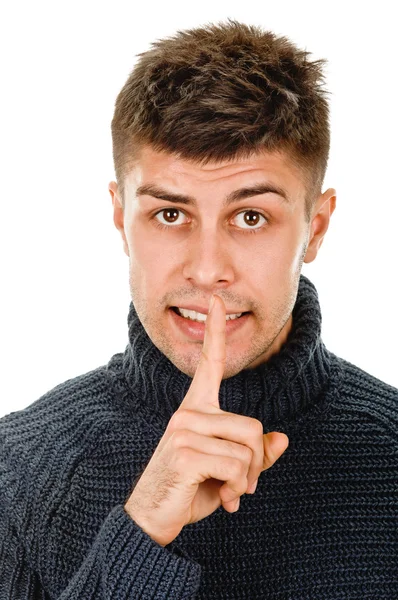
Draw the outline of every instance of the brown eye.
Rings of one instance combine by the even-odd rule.
[[[256,225],[258,224],[260,215],[259,214],[252,211],[247,211],[247,212],[243,214],[245,215],[244,220],[248,225]]]
[[[166,227],[169,225],[172,226],[175,224],[179,225],[183,224],[181,221],[177,223],[178,220],[182,216],[183,218],[184,214],[178,209],[174,208],[169,208],[167,209],[163,209],[154,215],[154,219],[158,221],[159,225],[162,225]]]
[[[162,211],[162,213],[166,221],[170,223],[174,223],[178,217],[178,215],[179,211],[175,209],[166,209]]]
[[[249,230],[253,230],[260,229],[263,224],[268,221],[262,214],[256,211],[252,210],[246,210],[236,215],[235,219],[238,220],[238,226],[244,229]],[[263,219],[263,223],[261,223],[261,219]]]

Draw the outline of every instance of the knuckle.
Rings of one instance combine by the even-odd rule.
[[[189,431],[184,429],[178,429],[173,432],[170,438],[170,442],[173,446],[175,448],[182,448],[188,446]]]
[[[239,480],[243,477],[242,476],[246,478],[247,468],[247,464],[246,464],[241,460],[236,458],[232,458],[230,463],[230,467],[233,480],[234,479]]]
[[[258,437],[262,436],[263,434],[263,427],[262,423],[258,420],[257,419],[249,418],[248,425],[249,430],[253,436]]]
[[[185,447],[183,448],[179,448],[173,462],[175,468],[177,472],[183,472],[190,466],[192,466],[193,461],[193,457],[194,451],[189,448]]]
[[[229,489],[232,494],[228,492],[228,496],[232,496],[227,501],[233,500],[246,492],[247,488],[247,483],[246,470],[240,461],[236,459],[231,459],[224,461],[222,477],[226,484],[225,489]]]
[[[230,424],[234,426],[235,422],[236,416],[227,412],[223,411],[221,411],[217,418],[222,426],[225,422],[229,427]]]
[[[245,445],[241,444],[228,440],[224,442],[226,445],[228,450],[234,458],[236,458],[241,461],[247,464],[251,463],[253,456],[253,452],[251,448]]]
[[[241,464],[239,460],[235,458],[231,457],[227,457],[223,456],[225,457],[221,457],[218,463],[218,467],[220,471],[220,477],[225,481],[232,479],[236,479]]]
[[[240,496],[246,493],[247,489],[247,480],[246,476],[243,476],[232,483],[234,484],[230,486],[233,491],[236,492],[237,496]]]
[[[182,429],[187,420],[189,411],[186,409],[178,409],[172,416],[169,422],[169,423],[168,427],[171,432],[173,432],[179,429]]]
[[[241,452],[241,456],[242,460],[246,466],[251,464],[253,457],[253,452],[251,448],[247,446],[242,446]]]
[[[226,483],[225,489],[230,491],[225,493],[228,498],[224,500],[231,501],[246,493],[247,489],[247,466],[244,465],[241,460],[234,458],[224,458],[221,465],[221,477]]]

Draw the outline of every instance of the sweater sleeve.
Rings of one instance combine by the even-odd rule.
[[[164,548],[156,543],[129,517],[122,506],[118,505],[110,512],[89,552],[80,568],[61,595],[59,600],[114,599],[120,600],[173,598],[182,600],[194,599],[199,588],[201,567],[184,556],[177,546]]]
[[[122,600],[153,599],[194,600],[200,585],[201,566],[192,560],[179,549],[177,539],[165,548],[158,544],[125,512],[123,504],[119,503],[110,508],[73,568],[63,562],[67,558],[57,553],[53,545],[57,543],[52,526],[69,486],[71,478],[83,452],[89,446],[90,434],[85,432],[84,438],[88,443],[75,449],[75,444],[68,444],[72,449],[68,455],[63,446],[66,438],[60,427],[39,423],[37,408],[12,414],[0,420],[0,600]]]
[[[122,505],[118,505],[110,512],[82,563],[65,588],[55,595],[44,589],[41,574],[35,571],[31,564],[29,554],[23,544],[18,542],[13,526],[2,512],[0,527],[0,596],[2,600],[108,600],[164,599],[168,598],[190,600],[195,598],[200,584],[201,567],[186,557],[174,542],[165,548],[157,544],[127,515]]]

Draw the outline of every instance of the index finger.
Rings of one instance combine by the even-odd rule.
[[[204,340],[200,360],[190,387],[180,406],[186,408],[201,408],[205,404],[214,406],[219,408],[219,390],[225,368],[226,354],[226,310],[224,302],[220,296],[214,295],[214,303],[212,308],[206,319]]]

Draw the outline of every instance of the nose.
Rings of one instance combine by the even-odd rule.
[[[217,232],[213,226],[206,229],[202,228],[197,230],[192,234],[187,242],[188,245],[182,257],[183,269],[183,276],[196,287],[208,291],[218,287],[227,287],[232,284],[235,278],[233,260],[230,247],[222,232]]]

